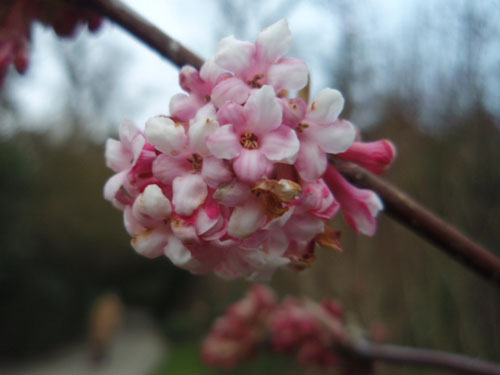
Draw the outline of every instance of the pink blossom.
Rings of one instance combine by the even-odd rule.
[[[290,49],[292,41],[292,36],[286,20],[283,19],[261,31],[255,43],[240,41],[231,36],[225,38],[220,42],[218,52],[215,58],[215,63],[233,74],[239,79],[247,84],[249,88],[259,88],[265,85],[271,85],[277,93],[283,90],[299,90],[307,84],[308,70],[304,62],[298,59],[289,57],[283,57]],[[240,88],[240,92],[244,92],[244,88]]]
[[[277,162],[289,164],[294,163],[299,147],[299,142],[295,133],[288,127],[281,125],[282,117],[282,109],[271,86],[264,86],[251,94],[244,106],[233,103],[228,103],[219,110],[217,117],[222,126],[206,139],[208,148],[215,157],[222,159],[233,160],[233,168],[238,178],[243,181],[252,184],[263,178],[272,164]]]
[[[352,185],[330,164],[324,176],[326,182],[332,190],[341,207],[344,217],[349,225],[358,233],[362,233],[370,236],[374,234],[376,230],[376,217],[383,208],[383,204],[379,197],[371,190],[357,188]]]
[[[302,179],[312,181],[321,177],[327,168],[327,153],[334,154],[346,151],[353,143],[356,133],[354,126],[346,120],[339,120],[338,117],[343,108],[344,102],[343,96],[339,91],[331,89],[324,89],[317,96],[304,114],[304,105],[300,98],[290,101],[283,100],[287,119],[291,126],[295,128],[300,140],[300,149],[295,166]],[[298,117],[303,113],[303,118]]]
[[[351,187],[331,165],[327,170],[327,153],[375,169],[383,170],[394,159],[394,149],[388,141],[367,144],[353,143],[356,131],[352,123],[338,118],[345,100],[337,90],[323,89],[309,106],[300,98],[287,98],[284,89],[300,89],[307,79],[307,69],[303,63],[283,56],[290,47],[291,37],[286,21],[282,20],[261,32],[255,43],[242,42],[230,37],[222,41],[216,58],[205,63],[200,72],[191,67],[182,68],[179,82],[186,93],[175,96],[170,103],[170,116],[154,116],[147,121],[144,133],[128,122],[123,123],[117,140],[108,140],[106,147],[106,163],[115,173],[105,185],[104,196],[123,212],[125,227],[133,239],[131,244],[137,252],[147,257],[166,256],[176,265],[197,274],[210,272],[227,279],[244,277],[252,281],[270,279],[276,270],[287,265],[299,269],[309,266],[314,259],[316,244],[340,251],[339,232],[330,228],[328,222],[341,209],[346,219],[358,232],[370,235],[375,231],[375,216],[381,208],[381,202],[374,192]],[[320,361],[316,343],[311,341],[301,350],[303,361]],[[232,339],[223,343],[234,349]]]
[[[344,337],[343,318],[335,313],[343,309],[338,301],[325,300],[320,304],[305,300],[300,300],[288,297],[278,304],[272,291],[267,287],[260,285],[254,285],[245,297],[227,308],[225,315],[217,319],[210,332],[203,342],[202,351],[202,358],[204,362],[212,366],[222,368],[234,368],[243,362],[253,358],[263,349],[272,350],[285,353],[296,357],[298,362],[305,366],[318,366],[330,368],[336,364],[334,346],[336,339]],[[266,345],[270,341],[272,346]]]
[[[353,162],[367,169],[376,174],[382,174],[390,167],[396,156],[396,148],[392,143],[386,139],[373,142],[354,142],[347,151],[337,154],[336,156],[347,161]]]

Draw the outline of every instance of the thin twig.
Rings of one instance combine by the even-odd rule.
[[[359,167],[353,166],[342,171],[345,176],[356,185],[375,191],[383,200],[387,211],[390,215],[423,237],[440,247],[444,251],[481,276],[500,285],[500,259],[468,238],[456,229],[410,198],[394,186],[379,177],[375,176]],[[162,55],[180,67],[187,64],[200,69],[203,62],[201,58],[187,49],[129,8],[118,1],[110,0],[80,0],[81,4],[90,8],[117,23]]]
[[[350,357],[354,360],[359,359],[366,361],[386,362],[393,364],[414,365],[435,368],[452,371],[462,374],[489,375],[500,375],[500,366],[493,363],[461,355],[425,349],[420,349],[391,345],[377,345],[366,342],[360,343],[340,344],[337,349],[341,353]]]
[[[455,371],[465,374],[492,375],[500,375],[500,365],[489,362],[456,354],[426,349],[419,349],[394,345],[377,345],[364,340],[355,340],[349,335],[341,321],[335,319],[318,304],[308,299],[304,299],[303,304],[304,308],[331,333],[335,341],[335,350],[340,356],[342,360],[342,365],[350,369],[354,366],[363,368],[363,373],[373,374],[373,361],[396,364],[423,366]],[[355,373],[347,371],[346,374]]]

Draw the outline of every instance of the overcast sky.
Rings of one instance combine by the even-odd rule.
[[[83,32],[75,39],[59,41],[50,29],[38,25],[34,28],[31,65],[26,76],[16,80],[12,88],[16,102],[22,110],[24,123],[37,127],[60,117],[66,102],[60,98],[69,80],[59,59],[61,44],[69,48],[81,41],[88,41],[89,60],[85,63],[98,65],[102,61],[108,61],[116,51],[123,51],[124,55],[119,54],[120,78],[117,88],[109,94],[116,96],[110,111],[104,115],[103,121],[112,121],[116,127],[120,120],[125,117],[133,120],[141,127],[149,117],[158,114],[168,114],[168,104],[171,96],[181,91],[178,85],[178,69],[117,26],[107,22],[100,31],[94,34]],[[252,2],[252,7],[239,12],[242,22],[227,23],[220,18],[220,2],[213,0],[206,1],[188,0],[125,0],[126,3],[161,29],[204,58],[208,58],[216,53],[218,38],[234,33],[239,38],[253,41],[262,27],[281,18],[282,14],[275,14],[275,6],[285,2]],[[325,61],[325,56],[331,56],[329,48],[334,49],[339,42],[337,36],[338,22],[349,22],[349,14],[334,13],[323,1],[290,1],[285,9],[287,18],[294,37],[294,45],[290,54],[304,60],[309,66],[312,77],[312,91],[313,95],[326,85],[331,74]],[[374,51],[383,49],[382,41],[389,41],[395,60],[398,50],[404,48],[409,43],[401,35],[405,25],[411,21],[420,2],[411,0],[363,0],[350,7],[357,21],[353,26],[362,35],[372,58],[376,58]],[[462,0],[450,1],[459,4]],[[433,2],[421,0],[429,5]]]

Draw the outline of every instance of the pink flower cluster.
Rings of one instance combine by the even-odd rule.
[[[338,234],[329,228],[327,222],[341,209],[348,222],[358,232],[372,236],[376,227],[375,218],[383,204],[374,192],[353,187],[327,162],[327,154],[336,154],[344,160],[356,162],[377,173],[382,171],[394,160],[395,148],[386,140],[372,143],[355,142],[356,128],[349,122],[338,118],[345,101],[338,90],[323,89],[310,105],[300,98],[288,98],[288,92],[300,90],[308,83],[308,69],[303,61],[284,56],[291,46],[291,34],[286,21],[282,20],[261,31],[255,43],[240,41],[231,36],[222,40],[215,58],[206,62],[199,72],[188,65],[180,71],[180,84],[187,94],[178,94],[170,101],[170,116],[157,116],[147,120],[144,133],[128,122],[123,122],[120,131],[120,141],[109,139],[106,145],[106,164],[116,173],[105,185],[104,196],[124,212],[125,225],[132,238],[132,244],[136,251],[147,257],[167,256],[173,263],[194,273],[213,272],[227,278],[269,279],[276,268],[288,264],[303,268],[313,259],[315,244],[338,249]]]
[[[270,341],[273,350],[295,356],[302,365],[314,365],[324,367],[330,367],[336,364],[334,346],[336,340],[343,337],[344,333],[343,308],[338,302],[331,300],[326,300],[319,304],[311,302],[305,303],[296,299],[287,298],[277,305],[271,289],[261,285],[254,285],[248,294],[241,300],[228,308],[226,314],[217,320],[202,345],[202,357],[205,363],[215,367],[224,368],[234,368],[239,364],[256,356],[259,348]]]
[[[19,73],[24,73],[27,69],[29,62],[29,44],[31,37],[31,24],[35,21],[39,21],[46,25],[52,26],[56,33],[60,36],[68,37],[74,34],[79,24],[87,24],[90,30],[95,31],[100,27],[101,17],[78,7],[75,3],[61,0],[2,0],[0,7],[0,86],[2,88],[8,68],[13,63]]]
[[[202,357],[205,363],[220,368],[233,368],[243,361],[250,359],[256,355],[258,350],[258,346],[265,340],[268,333],[268,324],[269,316],[276,307],[276,300],[273,292],[266,286],[255,284],[245,298],[228,307],[226,314],[218,319],[213,326],[209,335],[204,341],[202,348]]]

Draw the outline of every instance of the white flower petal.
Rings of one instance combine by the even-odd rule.
[[[259,57],[268,63],[272,63],[287,53],[291,47],[292,39],[292,35],[287,22],[284,18],[277,22],[263,29],[259,34],[256,43]]]
[[[131,243],[133,248],[140,254],[146,257],[150,258],[154,258],[159,256],[163,254],[165,245],[166,245],[170,234],[168,230],[164,227],[161,227],[150,230],[146,230],[138,234],[132,239]]]
[[[143,215],[146,215],[152,218],[161,220],[167,218],[171,213],[172,209],[171,204],[169,200],[163,193],[160,187],[156,184],[152,184],[147,186],[145,190],[137,197],[134,203],[133,208],[134,211]]]
[[[306,120],[312,122],[319,124],[327,124],[332,123],[337,119],[343,108],[344,104],[344,99],[341,93],[337,90],[329,88],[325,88],[319,93],[312,103],[311,108],[306,115]]]
[[[228,234],[237,238],[244,238],[249,236],[255,232],[263,226],[266,220],[266,216],[264,211],[258,201],[254,200],[248,200],[243,206],[239,206],[234,209],[229,220],[228,227]]]
[[[171,118],[160,116],[150,118],[146,123],[145,133],[150,143],[154,145],[159,150],[167,154],[174,155],[178,154],[186,144],[187,138],[184,127],[182,125],[175,123]]]
[[[190,121],[190,125],[188,133],[190,146],[191,150],[203,156],[210,154],[206,144],[206,138],[217,130],[219,125],[216,119],[216,114],[215,107],[210,103],[199,109],[195,117]]]
[[[105,199],[110,201],[114,201],[113,200],[116,194],[123,184],[129,171],[130,170],[125,170],[123,171],[118,173],[110,177],[107,181],[104,186],[103,193]]]
[[[167,256],[173,264],[179,267],[190,270],[198,267],[199,263],[192,256],[189,250],[179,239],[174,236],[170,236],[167,244],[164,251],[165,256]]]
[[[252,59],[255,49],[255,47],[253,43],[238,40],[232,36],[228,36],[220,41],[217,54],[215,57],[215,63],[221,67],[234,73],[237,74],[246,69],[252,63]]]
[[[125,149],[124,148],[121,142],[114,139],[107,139],[105,146],[105,154],[106,166],[113,170],[115,172],[119,172],[130,167],[132,160],[132,154]]]
[[[306,64],[301,60],[295,58],[287,57],[279,60],[277,63],[272,65],[268,71],[267,82],[274,87],[274,89],[278,92],[283,89],[290,90],[299,90],[306,86],[308,79],[308,69]]]
[[[319,126],[312,123],[309,128],[305,129],[307,133],[308,138],[313,140],[318,143],[323,151],[334,154],[346,151],[354,142],[356,135],[356,131],[354,127],[350,122],[342,120],[338,120],[331,124]]]

